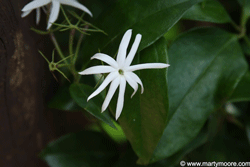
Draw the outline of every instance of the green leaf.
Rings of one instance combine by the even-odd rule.
[[[84,109],[97,118],[103,121],[112,127],[116,129],[116,128],[112,121],[112,118],[110,117],[108,112],[101,113],[101,106],[104,100],[101,95],[97,95],[96,97],[92,99],[87,102],[88,95],[89,96],[94,90],[93,88],[87,85],[81,84],[77,84],[75,83],[71,85],[69,89],[72,97],[78,105]]]
[[[221,4],[216,0],[208,0],[201,3],[195,5],[188,10],[183,17],[183,19],[195,20],[202,21],[218,23],[226,23],[231,22],[231,19],[227,12]]]
[[[237,40],[237,36],[216,28],[203,28],[191,31],[178,38],[169,49],[169,58],[170,64],[168,76],[169,96],[169,101],[170,107],[168,121],[163,134],[156,148],[151,162],[166,158],[172,155],[182,148],[195,137],[203,126],[209,115],[224,104],[231,95],[236,86],[247,70],[247,63]]]
[[[250,56],[250,48],[248,43],[244,40],[245,41],[241,41],[241,45],[242,49],[246,56]]]
[[[117,129],[111,128],[111,127],[104,123],[101,124],[101,125],[103,129],[110,137],[111,138],[116,142],[119,143],[125,143],[123,142],[127,141],[126,137],[122,129],[119,124],[118,125],[115,121],[114,123]]]
[[[138,164],[146,164],[148,163],[159,140],[162,134],[165,124],[167,118],[168,110],[168,99],[167,76],[167,69],[151,69],[149,70],[144,70],[140,71],[140,77],[143,83],[145,90],[143,94],[138,91],[131,100],[131,95],[133,91],[127,84],[125,95],[124,105],[123,110],[119,119],[118,120],[127,138],[130,142],[139,159]],[[147,63],[158,62],[167,63],[168,61],[166,42],[164,38],[162,38],[139,54],[140,63]],[[114,114],[116,107],[116,100],[112,100],[112,110]]]
[[[40,153],[40,157],[47,162],[50,167],[72,167],[89,166],[100,167],[112,164],[112,158],[117,155],[115,144],[108,139],[104,137],[101,133],[88,131],[81,131],[83,132],[69,134],[60,138],[56,141],[52,142]]]
[[[231,102],[248,101],[250,101],[250,72],[248,71],[241,80],[237,86],[229,100]]]
[[[100,50],[102,52],[108,54],[112,56],[117,52],[119,44],[123,35],[125,31],[129,29],[133,29],[133,35],[136,35],[138,33],[142,34],[143,39],[142,40],[139,49],[139,51],[151,45],[167,32],[171,27],[177,23],[177,22],[190,7],[195,4],[203,0],[167,0],[154,0],[154,4],[151,0],[138,0],[134,1],[128,0],[124,0],[122,1],[115,1],[115,3],[105,12],[95,21],[94,25],[105,31],[109,35],[107,36],[100,34],[93,34],[85,39],[89,42],[86,42],[83,47],[82,51],[84,55],[79,62],[85,62],[89,61],[90,57],[92,56]]]
[[[56,93],[49,102],[48,105],[49,108],[58,109],[58,110],[71,111],[77,111],[81,110],[81,107],[78,105],[76,103],[72,98],[70,95],[69,90],[70,89],[66,86],[64,87],[60,87]]]
[[[183,160],[184,156],[192,151],[197,148],[203,145],[208,140],[208,136],[205,130],[202,130],[193,141],[192,141],[182,149],[175,154],[161,161],[148,165],[147,167],[176,167],[177,163],[179,166],[180,161]],[[125,155],[121,157],[115,165],[114,167],[143,167],[140,165],[138,165],[135,163],[137,158],[132,149],[130,149],[130,147],[126,149]]]
[[[174,167],[178,164],[179,166],[180,161],[184,159],[183,158],[184,156],[200,146],[206,143],[208,139],[208,135],[206,131],[204,130],[203,130],[196,136],[197,137],[188,144],[176,153],[173,155],[157,163],[159,163],[165,166],[170,167]]]

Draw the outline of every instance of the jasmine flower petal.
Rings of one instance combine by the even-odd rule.
[[[36,11],[36,24],[38,25],[40,21],[40,16],[41,12],[40,8],[37,8]]]
[[[114,59],[107,55],[102,53],[96,53],[95,55],[90,58],[93,59],[98,59],[110,65],[115,68],[118,68],[118,64],[117,63]]]
[[[118,72],[113,72],[111,73],[107,76],[103,82],[98,88],[99,89],[97,89],[88,97],[87,101],[88,101],[95,96],[101,92],[108,84],[118,76]]]
[[[131,72],[127,72],[128,74],[133,80],[141,85],[141,95],[144,91],[144,89],[143,84],[141,80],[135,73]]]
[[[144,69],[152,69],[157,68],[155,69],[161,68],[165,68],[170,66],[169,64],[161,63],[144,63],[146,64],[141,64],[130,66],[126,69],[129,71],[134,71]]]
[[[37,8],[36,11],[36,23],[37,25],[40,21],[40,8]],[[26,11],[21,14],[22,19],[24,17],[25,17],[30,14],[33,10],[28,10],[30,11]]]
[[[131,96],[131,99],[137,91],[138,90],[138,86],[137,82],[130,77],[130,74],[129,76],[126,72],[124,75],[126,80],[130,86],[134,89],[134,91]]]
[[[47,29],[48,29],[52,26],[52,22],[53,24],[57,19],[59,14],[60,8],[60,3],[57,1],[52,1],[52,4],[51,11],[48,23]]]
[[[77,8],[87,13],[92,17],[93,17],[92,13],[88,10],[90,9],[88,9],[84,6],[75,0],[59,0],[60,2],[60,3],[70,6]]]
[[[112,81],[108,92],[106,97],[103,103],[102,108],[102,112],[106,110],[116,90],[120,83],[120,78],[118,77]]]
[[[24,7],[22,10],[23,12],[32,10],[36,8],[39,8],[50,3],[52,1],[50,0],[35,0],[29,3],[25,6]]]
[[[119,118],[123,108],[124,102],[124,97],[126,85],[126,81],[124,77],[121,77],[120,79],[120,83],[119,92],[117,104],[116,111],[116,120]]]
[[[79,74],[84,75],[94,74],[105,73],[114,72],[115,70],[114,68],[109,66],[100,65],[98,66],[90,67],[90,68],[83,70],[85,71],[79,72]]]
[[[130,65],[132,62],[139,46],[142,36],[141,34],[137,34],[134,42],[128,55],[126,59],[124,67],[126,67],[130,66]]]
[[[21,14],[22,19],[24,17],[25,17],[33,11],[31,10],[27,11],[26,11]]]
[[[120,67],[122,67],[125,61],[127,50],[128,45],[132,35],[132,30],[130,29],[126,31],[121,41],[118,51],[117,58],[117,62]]]

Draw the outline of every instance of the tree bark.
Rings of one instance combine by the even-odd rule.
[[[0,0],[0,82],[0,167],[23,167],[46,166],[46,164],[38,158],[38,154],[51,139],[55,137],[51,131],[45,117],[43,95],[42,91],[44,70],[44,61],[38,51],[39,42],[41,37],[30,30],[30,26],[34,24],[35,21],[34,16],[35,12],[26,18],[21,18],[21,8],[30,1],[26,0],[19,1],[15,0]]]

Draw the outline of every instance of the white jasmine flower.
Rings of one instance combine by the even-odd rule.
[[[57,20],[59,14],[60,8],[60,4],[68,5],[82,10],[83,11],[87,13],[92,17],[92,13],[84,6],[75,0],[33,0],[33,1],[24,6],[25,7],[21,10],[25,13],[22,14],[22,17],[24,17],[28,15],[33,9],[37,9],[37,22],[39,22],[40,18],[40,7],[44,6],[50,3],[52,3],[47,29],[49,29],[53,23]]]
[[[109,90],[102,106],[102,112],[106,110],[116,90],[119,85],[119,92],[117,104],[116,109],[116,114],[115,118],[118,119],[122,111],[123,106],[124,102],[124,95],[126,86],[126,82],[135,90],[131,96],[131,99],[138,89],[138,84],[142,85],[141,86],[141,94],[144,90],[142,82],[140,79],[133,71],[144,69],[163,68],[169,67],[169,64],[161,63],[150,63],[134,65],[131,66],[131,62],[133,61],[135,55],[142,37],[141,34],[137,34],[135,40],[129,53],[126,58],[127,50],[132,34],[132,29],[127,30],[122,39],[119,48],[116,61],[111,57],[107,55],[102,53],[98,53],[94,55],[91,59],[98,59],[110,65],[110,66],[106,65],[102,65],[91,67],[79,73],[79,74],[84,75],[103,73],[109,73],[101,85],[89,96],[87,100],[89,100],[98,94],[107,87],[107,85],[111,82]]]

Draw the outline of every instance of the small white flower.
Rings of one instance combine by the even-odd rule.
[[[87,13],[92,17],[92,13],[84,6],[75,0],[33,0],[33,1],[24,6],[25,7],[21,10],[23,11],[22,17],[24,17],[28,15],[33,9],[36,9],[37,11],[37,15],[36,22],[38,23],[40,19],[40,7],[44,6],[50,3],[52,3],[49,20],[48,23],[47,29],[49,29],[53,23],[57,20],[59,14],[60,8],[60,4],[68,5],[82,10],[83,11]]]
[[[116,120],[118,119],[122,111],[123,106],[124,102],[124,97],[126,82],[135,90],[131,96],[131,99],[138,89],[138,82],[141,86],[141,94],[144,90],[142,82],[138,76],[134,73],[132,71],[144,69],[161,68],[165,68],[170,66],[169,64],[161,63],[150,63],[134,65],[130,65],[133,60],[141,40],[141,34],[137,34],[135,40],[129,53],[126,58],[127,50],[132,34],[132,29],[127,30],[122,39],[119,48],[116,61],[111,57],[107,55],[102,53],[98,53],[94,55],[91,59],[98,59],[110,65],[110,66],[105,65],[101,65],[88,68],[78,74],[85,75],[103,73],[109,73],[101,85],[89,96],[87,100],[89,100],[101,92],[111,82],[109,90],[102,106],[102,112],[106,110],[116,90],[119,85],[119,92],[117,104],[116,109]]]

